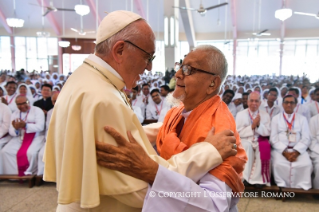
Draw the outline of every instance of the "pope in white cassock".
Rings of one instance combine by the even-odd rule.
[[[312,141],[310,146],[309,147],[309,154],[313,164],[313,170],[314,168],[313,175],[313,181],[312,179],[314,189],[319,189],[319,114],[311,118],[309,125],[310,125],[311,137]]]
[[[259,109],[261,102],[261,95],[257,92],[252,92],[248,97],[248,108],[238,113],[236,119],[237,130],[238,130],[243,146],[246,152],[248,158],[248,162],[246,163],[243,175],[246,184],[252,184],[258,187],[262,187],[264,185],[270,186],[270,145],[268,140],[266,137],[270,135],[270,118],[268,114],[264,111]]]
[[[188,177],[196,182],[210,170],[222,163],[222,159],[228,154],[236,152],[232,148],[235,139],[231,138],[228,145],[214,141],[215,136],[209,136],[208,142],[202,142],[179,154],[173,156],[167,161],[156,154],[143,128],[130,106],[128,99],[123,91],[124,86],[128,89],[135,87],[140,75],[146,70],[151,70],[155,51],[155,36],[149,25],[137,14],[127,11],[115,11],[107,15],[102,21],[97,31],[96,48],[95,54],[90,54],[68,79],[60,94],[53,111],[48,132],[44,156],[44,180],[56,182],[58,194],[58,206],[57,211],[119,211],[128,212],[141,210],[148,187],[148,183],[122,173],[101,167],[97,164],[96,149],[95,141],[101,141],[109,144],[116,145],[115,139],[104,131],[104,125],[112,126],[128,139],[126,131],[130,131],[148,155],[167,170],[173,170]],[[143,169],[146,178],[148,170]],[[87,83],[83,84],[84,79]]]
[[[283,98],[283,104],[284,112],[277,115],[272,119],[271,128],[271,135],[270,140],[273,149],[271,155],[273,172],[276,184],[280,187],[295,188],[300,188],[307,190],[311,188],[311,182],[312,164],[307,150],[311,142],[309,126],[306,117],[294,112],[297,102],[296,96],[288,95]]]
[[[9,132],[12,138],[5,147],[1,150],[0,155],[2,159],[3,167],[3,173],[7,175],[15,175],[19,174],[19,176],[36,174],[37,168],[37,161],[38,153],[44,141],[44,136],[43,134],[45,118],[42,110],[36,107],[30,106],[28,99],[24,96],[18,96],[15,101],[17,105],[18,109],[12,114],[11,119],[11,124],[9,130]]]
[[[11,113],[12,115],[10,108],[6,105],[0,102],[0,153],[1,151],[1,150],[8,142],[11,138],[11,137],[8,132],[9,132],[9,129],[11,121]],[[1,154],[0,157],[0,174],[3,174],[2,168],[3,164],[2,165]]]

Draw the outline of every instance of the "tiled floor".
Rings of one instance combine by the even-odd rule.
[[[18,182],[4,181],[0,181],[0,212],[53,212],[56,210],[57,192],[53,183],[45,183],[39,187],[28,188],[28,183],[19,184]],[[312,212],[319,211],[319,201],[312,198],[312,195],[295,195],[297,196],[284,202],[270,198],[241,198],[238,204],[238,208],[240,212],[274,212],[278,211],[283,212]]]

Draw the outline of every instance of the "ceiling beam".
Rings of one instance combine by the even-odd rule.
[[[57,36],[60,36],[61,34],[61,30],[58,24],[53,15],[53,12],[51,12],[45,16],[48,20],[53,29]],[[49,2],[47,1],[49,0],[43,0],[43,4],[45,4],[42,6],[50,6]],[[41,7],[42,5],[42,4],[41,0],[37,0],[38,3]]]
[[[237,0],[231,0],[231,14],[232,22],[233,40],[233,75],[236,75],[236,63],[237,45],[237,8]]]
[[[147,17],[146,17],[142,2],[142,0],[134,0],[135,6],[138,12],[141,16],[142,18],[146,20]]]
[[[190,50],[195,47],[196,40],[195,37],[195,32],[192,15],[192,11],[188,10],[180,10],[181,17],[183,24],[184,29],[190,48]],[[180,0],[179,5],[179,7],[185,7],[189,8],[190,7],[190,3],[189,0]]]
[[[99,14],[98,13],[97,5],[95,4],[95,0],[86,0],[89,6],[91,11],[92,11],[92,14],[94,17],[95,20],[97,15],[98,18],[98,25],[101,21],[101,18]]]
[[[12,35],[13,31],[11,27],[10,28],[6,21],[6,18],[3,13],[0,7],[0,21],[6,30],[10,35],[11,33]]]

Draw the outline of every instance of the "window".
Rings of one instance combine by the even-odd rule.
[[[4,37],[0,37],[0,69],[9,70],[13,69],[12,68],[11,59],[11,52],[10,41],[10,37],[6,36],[2,36]]]

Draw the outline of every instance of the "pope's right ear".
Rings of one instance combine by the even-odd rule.
[[[119,41],[117,42],[116,42],[112,48],[112,55],[114,59],[117,63],[121,63],[123,60],[122,55],[123,57],[124,45],[125,45],[124,41]]]

